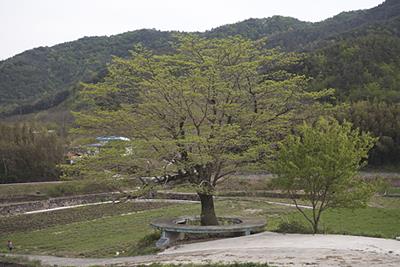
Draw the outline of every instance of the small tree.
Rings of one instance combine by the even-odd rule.
[[[84,133],[121,134],[129,137],[133,140],[131,144],[133,153],[125,158],[132,157],[138,175],[163,177],[167,180],[187,181],[195,185],[202,204],[201,221],[202,225],[214,225],[218,223],[214,210],[213,189],[218,181],[245,165],[251,165],[263,160],[271,142],[279,138],[297,122],[302,120],[302,111],[316,104],[316,100],[328,95],[332,91],[306,92],[307,81],[305,77],[289,73],[287,69],[299,60],[296,56],[263,49],[263,43],[257,43],[239,38],[217,39],[209,40],[190,36],[182,39],[174,52],[169,54],[159,55],[138,47],[130,59],[115,58],[109,69],[109,74],[102,83],[94,85],[86,85],[83,95],[91,107],[88,111],[76,114],[80,132]]]
[[[341,126],[335,119],[320,119],[313,126],[304,123],[299,130],[299,135],[288,136],[279,146],[275,160],[271,165],[271,170],[277,177],[275,181],[278,187],[288,193],[299,211],[312,226],[314,233],[317,233],[322,212],[331,207],[364,207],[374,191],[372,186],[356,176],[358,170],[366,161],[368,154],[376,139],[365,133],[361,133],[357,130],[353,130],[350,123],[344,122]],[[300,208],[296,199],[300,195],[310,203],[312,208],[311,216]]]

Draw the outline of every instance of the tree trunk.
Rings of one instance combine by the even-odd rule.
[[[208,225],[218,225],[218,221],[216,216],[215,213],[213,197],[212,195],[198,193],[201,203],[201,225],[205,226]]]
[[[314,220],[313,227],[313,233],[316,234],[318,233],[318,230],[319,220]]]

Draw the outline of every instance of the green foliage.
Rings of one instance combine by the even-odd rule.
[[[104,77],[107,63],[111,61],[112,56],[126,57],[134,44],[141,43],[162,52],[171,49],[169,42],[172,38],[170,33],[153,30],[139,30],[109,37],[85,37],[73,42],[64,43],[51,47],[41,47],[27,51],[7,60],[0,62],[0,112],[7,114],[24,114],[51,107],[63,101],[72,94],[79,82],[84,81],[96,81]]]
[[[303,22],[293,18],[277,16],[264,19],[251,19],[234,24],[222,26],[198,35],[208,38],[240,36],[254,40],[268,38],[267,46],[271,48],[279,47],[288,51],[312,51],[316,48],[329,47],[333,44],[340,43],[339,48],[332,47],[323,52],[330,59],[334,60],[340,57],[331,70],[331,64],[324,66],[317,65],[312,67],[313,73],[319,75],[319,71],[323,70],[322,81],[326,83],[343,84],[345,75],[352,83],[352,87],[345,86],[345,96],[349,95],[348,90],[354,91],[357,98],[364,98],[364,86],[368,84],[368,95],[379,95],[388,89],[381,84],[392,84],[398,81],[398,65],[384,55],[387,53],[398,57],[397,49],[398,45],[400,4],[395,0],[389,0],[379,6],[368,10],[342,13],[334,17],[321,22],[313,23]],[[67,98],[74,98],[78,82],[94,82],[101,81],[107,73],[106,66],[114,56],[126,58],[134,45],[140,43],[160,53],[172,51],[175,39],[170,32],[162,32],[154,30],[139,30],[109,37],[85,37],[73,42],[69,42],[51,47],[41,47],[27,51],[9,59],[0,62],[0,112],[6,115],[28,113],[49,108],[58,104]],[[358,38],[375,34],[379,44],[372,49],[367,49],[362,45],[358,45]],[[361,81],[372,77],[377,78],[378,83]],[[390,92],[398,97],[398,89],[391,87]],[[364,48],[351,55],[352,51],[358,47]],[[367,54],[372,55],[368,63],[364,61],[368,58]],[[383,55],[386,60],[379,60],[378,56]],[[342,73],[342,66],[349,74]],[[373,63],[378,57],[379,64]],[[363,49],[370,52],[364,54]],[[343,49],[343,53],[336,52]],[[344,44],[340,41],[347,40]],[[360,63],[366,64],[365,68]],[[322,85],[327,88],[333,87]],[[361,60],[359,54],[363,55]]]
[[[284,221],[280,222],[276,230],[274,231],[281,233],[294,233],[309,234],[313,233],[311,228],[310,228],[299,222],[294,220],[290,221]]]
[[[160,232],[156,231],[145,236],[136,243],[132,248],[128,250],[128,254],[133,256],[138,255],[142,255],[155,254],[160,251],[155,245],[157,241],[161,236]]]
[[[212,224],[204,215],[209,210],[214,225],[218,223],[214,213],[212,195],[218,180],[238,170],[244,166],[262,164],[269,152],[271,143],[283,136],[294,124],[311,115],[310,110],[317,113],[321,105],[316,101],[331,94],[332,90],[322,90],[318,92],[306,91],[307,77],[292,74],[284,69],[290,66],[298,64],[299,58],[292,54],[285,54],[263,48],[263,42],[254,42],[237,37],[224,39],[206,39],[195,36],[182,37],[175,53],[157,55],[139,46],[129,59],[115,58],[109,69],[109,74],[102,83],[86,85],[81,95],[91,108],[76,114],[77,134],[118,134],[130,137],[132,141],[129,148],[134,152],[120,158],[129,162],[138,176],[155,176],[162,177],[164,181],[177,180],[178,182],[187,181],[198,186],[197,191],[203,204],[202,215],[202,224]]]
[[[125,157],[135,159],[138,174],[145,176],[179,174],[186,177],[195,184],[210,184],[214,187],[217,180],[241,166],[263,160],[263,155],[269,150],[268,144],[286,132],[290,125],[301,119],[302,111],[315,104],[315,100],[330,94],[329,90],[316,93],[306,92],[307,79],[282,70],[284,66],[296,64],[299,60],[293,55],[287,55],[277,52],[260,48],[260,44],[239,38],[218,39],[208,40],[192,36],[182,39],[176,54],[156,55],[139,47],[130,60],[115,59],[104,82],[93,85],[87,85],[83,95],[93,107],[86,112],[76,113],[79,134],[119,134],[131,137],[133,154]],[[103,101],[111,97],[120,103],[104,106]]]
[[[340,234],[364,236],[384,238],[394,238],[400,235],[400,225],[397,223],[400,219],[399,201],[398,198],[395,204],[392,208],[372,208],[372,207],[352,209],[342,208],[334,208],[326,210],[321,220],[319,232],[326,234]],[[288,222],[295,222],[299,229],[293,228],[295,227],[289,229],[294,231],[298,229],[298,233],[304,233],[303,229],[308,229],[309,233],[311,229],[309,222],[298,212],[296,213],[292,213],[278,217],[274,217],[270,219],[270,223],[276,223],[276,225],[285,224]],[[308,215],[312,217],[312,210],[304,210]],[[277,227],[276,227],[269,230],[276,231]]]
[[[131,148],[129,143],[118,141],[112,141],[99,148],[99,151],[93,151],[93,153],[89,153],[76,160],[75,164],[64,164],[58,165],[62,173],[61,178],[65,180],[78,179],[88,179],[102,181],[100,180],[111,182],[113,180],[116,187],[118,186],[118,181],[114,178],[121,178],[132,177],[136,172],[135,162],[133,162],[129,155]],[[83,147],[89,151],[90,151],[90,147]]]
[[[299,30],[307,28],[313,23],[305,22],[301,21],[297,19],[289,17],[277,16],[272,16],[274,17],[259,19],[250,19],[240,22],[221,26],[209,31],[204,34],[209,38],[223,38],[240,35],[240,36],[248,39],[255,40],[261,39],[267,37],[272,38],[274,41],[274,36],[281,33],[286,33],[290,31]]]
[[[107,192],[111,192],[115,190],[114,182],[108,181],[104,179],[88,179],[86,180],[74,181],[62,183],[49,187],[42,192],[45,196],[54,197],[69,196],[83,194],[89,194]]]
[[[24,182],[54,180],[58,178],[58,171],[56,166],[63,158],[63,149],[61,140],[56,133],[48,130],[44,127],[40,125],[28,124],[29,123],[21,124],[16,123],[12,124],[2,123],[0,125],[0,183]]]
[[[314,78],[313,86],[317,88],[336,88],[337,95],[340,100],[349,100],[353,101],[362,100],[372,100],[376,99],[394,103],[400,102],[400,38],[395,36],[384,33],[371,33],[357,38],[350,37],[337,41],[333,44],[311,53],[309,57],[306,61],[306,73]]]
[[[370,152],[368,162],[370,166],[398,165],[400,162],[400,104],[393,104],[377,101],[359,101],[351,104],[350,109],[343,113],[338,115],[339,119],[341,120],[345,119],[351,121],[355,127],[360,128],[361,130],[370,132],[375,136],[379,137],[378,141]]]
[[[110,180],[104,179],[88,179],[68,181],[62,181],[46,183],[28,183],[6,184],[2,184],[0,187],[0,201],[14,202],[18,202],[36,200],[47,199],[51,197],[58,197],[78,195],[112,192],[116,192],[117,190],[129,190],[141,184],[137,179],[121,179],[116,182],[114,178]]]
[[[376,140],[368,134],[353,130],[351,124],[346,122],[341,125],[334,119],[327,120],[322,118],[312,126],[305,124],[299,128],[299,136],[289,136],[279,146],[275,161],[271,165],[271,171],[277,175],[276,185],[289,194],[299,210],[311,224],[316,234],[321,213],[328,208],[335,207],[356,207],[365,206],[374,191],[374,186],[356,178],[356,174],[363,162],[368,157],[368,152]],[[304,198],[312,207],[312,216],[307,215],[297,204],[295,196],[300,191],[304,193]]]

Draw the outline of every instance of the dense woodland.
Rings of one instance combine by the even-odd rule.
[[[370,167],[380,167],[388,165],[397,166],[400,160],[400,110],[400,2],[396,0],[388,0],[373,9],[342,13],[324,21],[316,23],[303,22],[293,18],[278,16],[262,19],[251,19],[233,24],[225,25],[197,35],[207,38],[224,38],[238,35],[251,40],[267,39],[266,48],[276,48],[283,51],[297,53],[302,59],[291,72],[304,75],[310,78],[309,90],[316,91],[328,88],[335,88],[335,104],[347,103],[348,109],[336,117],[351,121],[355,126],[372,133],[381,139],[370,154]],[[64,124],[66,120],[58,121],[59,116],[54,115],[60,110],[63,114],[71,109],[78,110],[86,107],[80,101],[78,92],[82,89],[81,82],[92,83],[101,82],[108,72],[107,67],[114,57],[127,58],[135,45],[139,43],[158,54],[169,53],[175,51],[177,40],[188,33],[176,32],[165,32],[154,30],[139,30],[109,37],[85,37],[76,41],[61,44],[51,47],[42,47],[30,50],[0,62],[0,114],[6,120],[16,121],[16,115],[29,114],[48,110],[55,123]],[[107,107],[117,104],[111,96],[103,105]]]
[[[55,132],[39,125],[25,123],[21,124],[19,123],[11,124],[1,123],[0,126],[0,183],[7,183],[33,181],[44,181],[57,179],[59,175],[56,165],[63,159],[63,143]]]

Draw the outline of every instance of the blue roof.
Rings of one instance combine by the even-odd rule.
[[[130,139],[126,137],[120,136],[103,136],[101,137],[97,137],[96,140],[99,141],[104,141],[102,142],[107,141],[105,142],[110,141],[130,141]]]
[[[93,144],[89,144],[85,146],[92,147],[101,147],[105,145],[100,143],[99,143],[95,143]]]

